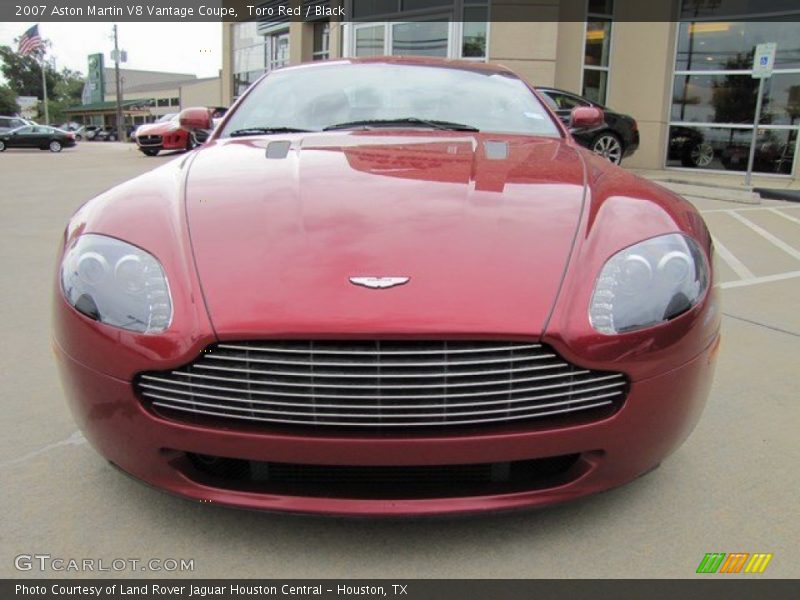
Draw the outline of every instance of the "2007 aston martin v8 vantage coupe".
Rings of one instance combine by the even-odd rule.
[[[687,201],[582,149],[529,85],[502,66],[430,59],[374,58],[337,61],[275,70],[250,87],[201,148],[96,197],[74,214],[65,232],[55,287],[54,345],[70,407],[91,444],[115,466],[146,483],[191,499],[257,509],[355,515],[427,515],[529,507],[563,501],[621,485],[651,470],[682,443],[698,421],[712,378],[720,321],[711,263],[712,243],[703,219]],[[582,106],[571,115],[572,130],[602,123],[602,110]],[[187,128],[210,128],[208,109],[186,109],[180,121]]]

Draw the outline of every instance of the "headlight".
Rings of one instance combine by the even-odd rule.
[[[164,331],[170,324],[172,316],[172,305],[167,279],[159,262],[150,254],[134,246],[113,238],[95,234],[87,234],[79,237],[76,242],[66,253],[61,266],[61,283],[63,292],[68,302],[79,311],[89,317],[106,324],[141,333],[156,333]]]
[[[589,311],[590,322],[596,331],[607,334],[615,334],[652,326],[672,319],[692,308],[702,296],[708,285],[709,276],[707,262],[701,250],[695,241],[681,234],[669,234],[647,240],[625,249],[612,256],[604,266],[596,282]]]

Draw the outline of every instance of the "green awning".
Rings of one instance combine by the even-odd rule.
[[[115,110],[117,105],[116,101],[105,101],[75,106],[65,109],[65,112],[72,113]],[[120,103],[123,109],[135,107],[139,107],[146,108],[153,105],[151,100],[128,100]]]

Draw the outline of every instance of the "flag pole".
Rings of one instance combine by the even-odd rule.
[[[44,50],[41,55],[41,63],[42,77],[43,91],[44,105],[45,125],[49,125],[49,118],[48,97],[45,65]]]

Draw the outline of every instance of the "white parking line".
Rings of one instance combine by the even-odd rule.
[[[72,445],[77,446],[85,444],[87,440],[80,431],[74,431],[67,439],[46,445],[38,449],[16,458],[0,462],[0,468],[1,468],[25,462],[51,450],[64,446],[68,446]]]
[[[719,213],[725,213],[733,211],[735,212],[756,211],[774,210],[778,207],[772,206],[757,206],[753,207],[745,207],[734,209],[711,209],[699,210],[700,214]],[[790,205],[780,206],[781,210],[796,209],[800,209],[800,203],[795,205]]]
[[[770,212],[771,212],[780,216],[786,219],[794,222],[798,224],[800,224],[800,219],[797,218],[786,214],[775,208],[769,208]]]
[[[728,214],[738,220],[743,224],[794,258],[800,261],[800,251],[799,251],[751,221],[739,214],[733,210],[728,210]]]
[[[793,271],[772,275],[766,276],[727,282],[719,284],[719,287],[723,289],[727,289],[743,287],[765,283],[780,281],[788,279],[800,277],[800,271]]]
[[[754,273],[747,268],[740,260],[733,255],[727,247],[720,242],[717,238],[712,236],[713,243],[717,253],[731,268],[741,279],[751,279],[755,278]]]

